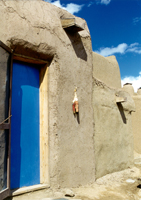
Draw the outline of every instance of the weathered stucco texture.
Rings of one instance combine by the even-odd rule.
[[[15,53],[40,59],[50,61],[48,76],[49,94],[48,100],[49,106],[48,110],[49,120],[48,135],[49,133],[49,167],[50,185],[53,187],[75,187],[94,182],[95,178],[94,147],[94,142],[93,138],[94,130],[92,100],[92,51],[90,34],[85,21],[79,18],[76,19],[79,24],[85,23],[85,30],[78,33],[70,33],[64,30],[61,25],[60,17],[75,17],[66,11],[46,2],[40,1],[10,1],[4,0],[0,2],[0,20],[1,24],[0,35],[0,40],[13,49]],[[75,87],[77,87],[77,92],[79,103],[79,121],[74,116],[72,110],[72,103]]]
[[[94,135],[95,148],[96,178],[98,178],[112,172],[119,171],[131,166],[133,163],[133,138],[132,131],[131,116],[131,112],[135,109],[134,102],[130,95],[126,92],[119,89],[113,89],[109,87],[103,83],[95,79],[94,78],[93,97],[94,118],[95,126],[95,137]],[[123,97],[127,97],[127,102],[120,103],[116,104],[116,96]]]
[[[134,89],[131,83],[127,83],[125,84],[124,84],[122,89],[127,92],[132,96],[135,94],[134,91]]]
[[[101,81],[107,85],[108,86],[114,88],[121,88],[121,82],[119,66],[115,56],[104,57],[94,52],[93,53],[93,73],[95,78]]]
[[[135,103],[136,108],[136,112],[133,113],[132,118],[133,133],[134,139],[134,149],[137,153],[141,154],[141,94],[138,94],[140,93],[138,89],[138,93],[137,94],[132,97]]]
[[[134,89],[132,85],[133,84],[127,83],[123,86],[123,90],[129,93],[132,97],[134,101],[135,105],[135,112],[132,113],[132,126],[134,141],[134,148],[135,152],[138,152],[136,153],[141,154],[141,125],[140,127],[141,121],[141,89],[138,89],[137,93],[134,92]]]

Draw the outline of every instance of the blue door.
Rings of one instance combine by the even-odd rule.
[[[13,64],[12,87],[12,99],[11,112],[12,116],[11,121],[11,151],[10,184],[11,189],[19,188],[25,186],[29,186],[41,183],[40,182],[40,162],[39,141],[40,143],[39,134],[39,69],[34,66],[34,65],[16,61]]]

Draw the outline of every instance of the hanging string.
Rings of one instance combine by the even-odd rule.
[[[2,122],[0,124],[1,125],[10,118],[11,118],[12,115],[11,115]]]

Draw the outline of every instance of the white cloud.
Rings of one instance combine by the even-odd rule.
[[[109,5],[108,4],[112,1],[110,0],[101,0],[101,4]]]
[[[80,5],[72,3],[66,4],[67,5],[62,4],[61,6],[60,0],[55,0],[57,1],[51,0],[44,0],[51,3],[54,5],[56,5],[56,6],[66,10],[72,14],[77,13],[81,10],[84,5]]]
[[[84,5],[79,5],[71,3],[69,4],[67,4],[66,9],[68,12],[73,13],[71,14],[77,13],[81,10]]]
[[[139,21],[141,24],[141,17],[137,17],[133,19],[133,24],[136,25]]]
[[[89,7],[95,3],[91,1],[90,2],[88,5],[88,7]]]
[[[140,43],[135,42],[137,43],[130,44],[129,48],[130,47],[131,48],[139,44]]]
[[[125,43],[121,43],[123,44],[120,44],[116,47],[112,47],[100,48],[99,51],[94,51],[97,53],[101,55],[106,57],[107,56],[113,55],[117,53],[124,54],[128,52],[132,52],[134,53],[141,54],[141,45],[138,44],[140,43],[135,43],[128,45]]]
[[[60,0],[58,0],[51,3],[56,6],[64,9],[64,7],[60,4]]]
[[[94,51],[97,53],[104,56],[108,56],[112,55],[116,53],[120,53],[123,54],[127,48],[129,46],[125,43],[121,43],[123,44],[119,44],[117,47],[113,47],[109,48],[109,47],[104,48],[100,48],[100,50],[98,51]]]
[[[107,5],[112,1],[110,0],[96,0],[96,4],[103,4]]]
[[[131,44],[127,50],[127,52],[132,52],[136,53],[141,54],[141,47],[139,47],[139,43],[135,43]]]
[[[121,83],[122,83],[122,87],[125,83],[132,83],[132,85],[134,89],[134,90],[136,93],[139,87],[140,89],[141,85],[141,70],[139,73],[139,76],[135,77],[133,76],[129,76],[122,78]]]

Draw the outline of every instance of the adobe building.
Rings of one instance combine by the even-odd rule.
[[[32,1],[10,1],[4,0],[0,2],[0,20],[1,24],[0,35],[0,127],[0,199],[6,198],[16,200],[33,199],[36,190],[41,198],[46,197],[48,189],[65,188],[84,186],[95,182],[95,179],[109,173],[125,169],[133,164],[133,146],[131,126],[131,113],[134,109],[134,102],[129,94],[121,90],[121,84],[119,66],[114,56],[106,58],[92,52],[91,37],[85,20],[74,16],[66,11],[46,2],[40,0]],[[78,99],[79,107],[79,111],[72,110],[72,104],[74,105],[74,97]]]
[[[133,133],[134,137],[134,148],[135,152],[138,152],[136,153],[141,154],[141,144],[140,146],[141,142],[141,128],[140,124],[141,120],[141,89],[139,88],[136,94],[133,96],[132,97],[135,103],[136,110],[137,111],[133,113],[132,118]]]
[[[37,185],[35,188],[25,188],[24,192],[28,190],[41,189],[51,187],[76,187],[90,183],[95,182],[94,140],[93,142],[94,128],[92,101],[92,51],[90,34],[85,20],[75,17],[74,24],[68,25],[66,29],[62,27],[61,19],[74,18],[74,16],[66,11],[43,1],[0,1],[0,14],[1,27],[0,31],[1,49],[1,66],[2,70],[1,89],[1,122],[9,116],[13,115],[8,119],[11,124],[11,139],[10,156],[11,163],[9,173],[5,170],[4,161],[1,165],[1,177],[0,190],[2,190],[3,197],[7,195],[16,195],[20,193],[20,190],[13,192],[13,189]],[[74,96],[74,90],[77,86],[77,94],[79,102],[79,116],[74,116],[72,109],[72,103]],[[11,98],[9,106],[9,114],[5,113],[5,105],[6,91],[9,90],[9,82],[6,86],[6,80],[11,81]],[[1,136],[2,150],[0,150],[2,159],[6,153],[6,147],[5,143],[6,137],[5,131],[1,129]],[[11,70],[9,61],[13,68],[13,73],[6,78],[7,68]],[[13,53],[13,59],[9,60],[8,59]],[[9,47],[6,49],[3,43]]]
[[[96,178],[100,177],[113,172],[122,170],[133,165],[133,139],[131,118],[131,114],[135,109],[135,105],[133,100],[131,96],[127,92],[122,90],[121,85],[121,81],[119,67],[117,62],[115,56],[104,57],[93,52],[93,75],[94,79],[93,94],[93,102],[94,118],[95,128],[94,126],[95,133],[94,137],[95,151],[95,170],[96,170],[95,174]]]
[[[135,93],[132,85],[133,84],[127,83],[125,85],[124,83],[123,90],[124,90],[128,92],[132,97],[135,103],[135,105],[136,109],[135,107],[136,112],[133,112],[132,117],[132,125],[133,131],[134,143],[134,147],[135,153],[140,154],[141,154],[141,128],[140,124],[141,120],[141,89],[140,87],[137,91],[137,93]],[[135,157],[136,159],[136,156]]]

